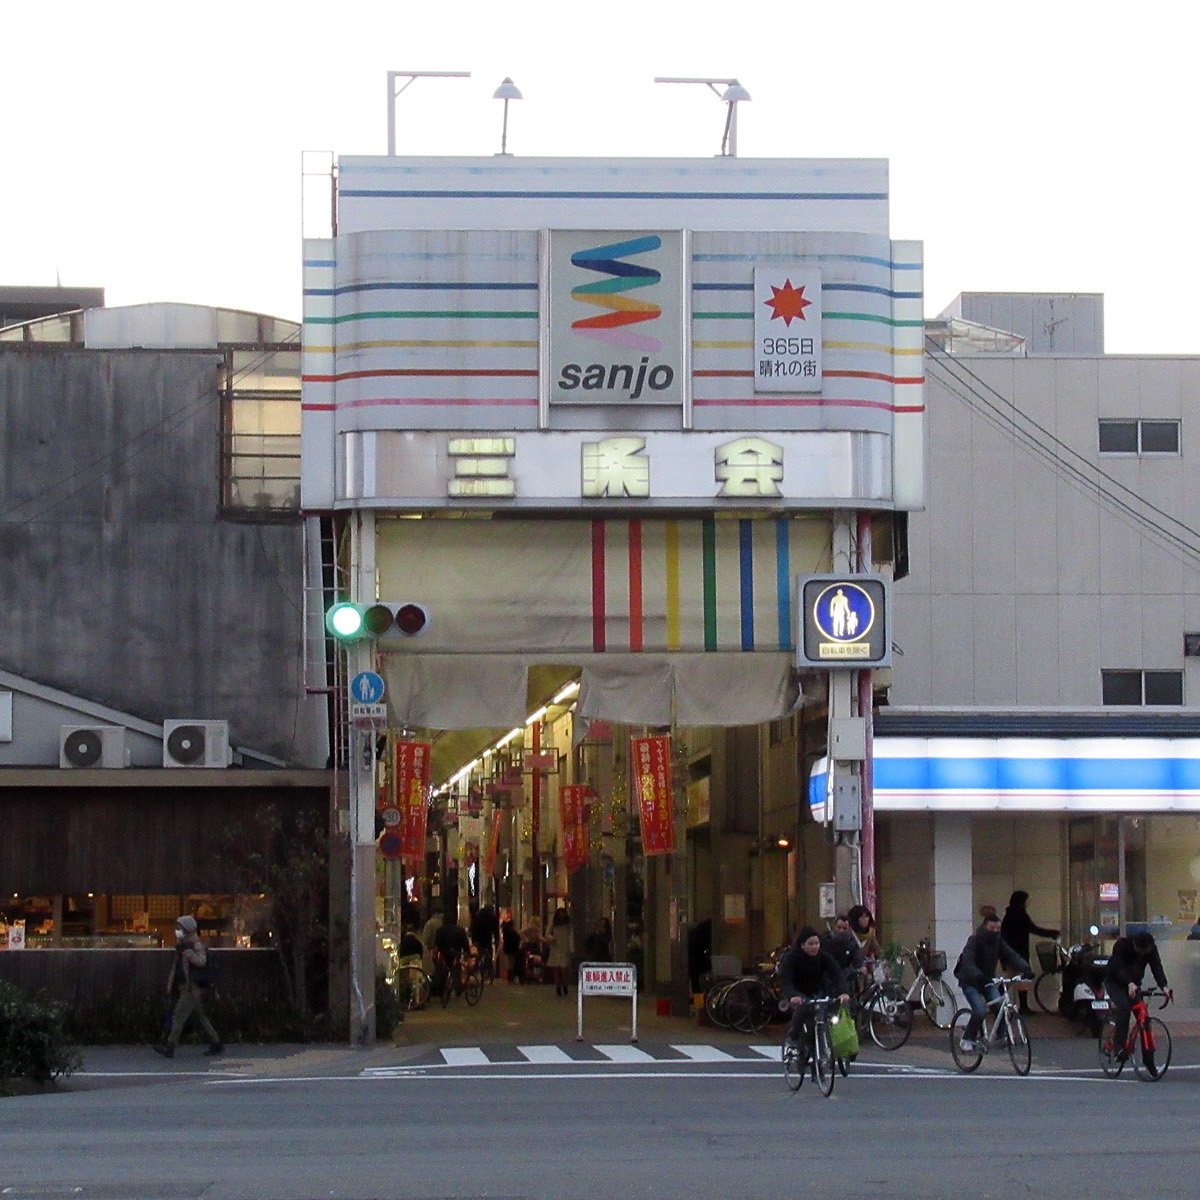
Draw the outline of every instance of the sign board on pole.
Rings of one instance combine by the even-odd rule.
[[[606,996],[629,997],[631,1001],[631,1043],[637,1043],[637,969],[634,963],[604,963],[584,962],[579,965],[577,992],[577,1041],[583,1041],[583,996]]]
[[[836,914],[836,882],[821,882],[819,886],[819,916],[824,919],[833,918]]]
[[[365,705],[377,705],[383,700],[385,693],[385,684],[381,675],[372,671],[362,671],[354,676],[349,686],[350,701]]]
[[[797,665],[830,669],[858,669],[890,666],[892,661],[891,634],[891,595],[889,582],[884,576],[868,574],[848,575],[822,575],[799,577],[798,611],[800,626],[797,642]]]
[[[363,724],[374,725],[386,725],[387,719],[387,705],[383,703],[363,703],[351,702],[351,721],[357,726]]]

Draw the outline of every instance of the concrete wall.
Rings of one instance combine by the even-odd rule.
[[[174,717],[228,719],[232,740],[297,764],[325,766],[322,704],[303,695],[300,615],[302,532],[300,523],[260,524],[223,519],[220,512],[221,434],[217,355],[213,353],[107,352],[57,348],[32,351],[0,349],[0,591],[5,616],[0,625],[0,667],[156,723]]]
[[[969,358],[964,364],[984,382],[967,381],[983,398],[952,393],[944,368],[931,362],[926,392],[929,415],[929,508],[910,517],[910,575],[895,586],[895,640],[904,653],[895,659],[891,702],[896,705],[1018,706],[1099,706],[1102,668],[1185,670],[1185,702],[1200,698],[1200,659],[1183,659],[1183,632],[1200,630],[1200,562],[1165,550],[1146,530],[1064,477],[983,413],[984,400],[1002,411],[1009,400],[1114,480],[1195,528],[1200,521],[1200,426],[1189,420],[1190,406],[1200,389],[1200,358]],[[1180,456],[1098,456],[1098,420],[1102,418],[1182,418]]]

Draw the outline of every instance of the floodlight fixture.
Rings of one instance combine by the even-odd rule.
[[[655,83],[669,83],[698,84],[706,86],[727,106],[727,111],[720,152],[722,157],[737,157],[737,105],[752,99],[746,88],[735,78],[711,77],[655,77]],[[724,90],[718,90],[718,85],[723,85]]]
[[[417,78],[470,78],[470,71],[387,71],[387,154],[394,157],[396,151],[395,145],[396,139],[395,104],[397,97],[407,89]],[[398,79],[404,81],[401,86],[396,87]]]

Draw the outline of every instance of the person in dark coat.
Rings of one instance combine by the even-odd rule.
[[[1150,932],[1144,930],[1129,936],[1118,938],[1110,954],[1104,982],[1104,991],[1113,1009],[1116,1028],[1114,1039],[1117,1057],[1122,1060],[1126,1057],[1125,1048],[1131,1017],[1131,1006],[1142,984],[1146,968],[1149,967],[1157,985],[1167,993],[1168,999],[1173,998],[1161,960],[1155,939]]]
[[[969,1053],[974,1051],[974,1041],[987,1013],[987,1004],[1000,1001],[1000,987],[991,981],[996,977],[998,964],[1027,976],[1032,975],[1028,962],[1014,951],[1002,937],[1000,917],[994,916],[985,920],[967,941],[955,967],[954,973],[959,982],[965,1001],[972,1011],[972,1016],[964,1031],[961,1042],[962,1049]]]
[[[822,950],[829,954],[838,964],[844,975],[848,989],[854,990],[857,975],[861,972],[864,964],[864,956],[857,938],[852,933],[848,915],[840,913],[836,916],[833,929],[820,937]]]
[[[1035,924],[1026,909],[1029,897],[1028,891],[1018,890],[1011,894],[1008,906],[1001,923],[1001,937],[1011,948],[1027,962],[1030,962],[1030,935],[1035,934],[1049,938],[1058,938],[1059,929],[1044,928]],[[1019,1010],[1024,1013],[1029,1011],[1028,996],[1026,992],[1021,992],[1019,998]]]
[[[688,968],[690,984],[693,993],[699,993],[702,989],[701,982],[704,976],[711,971],[712,943],[713,926],[711,918],[705,918],[689,929],[687,937],[687,946]]]
[[[841,968],[832,956],[822,949],[819,933],[811,925],[799,929],[796,940],[780,961],[778,971],[783,996],[792,1011],[786,1038],[787,1047],[794,1050],[799,1048],[800,1034],[804,1033],[806,1051],[811,1045],[812,999],[822,996],[836,996],[843,1005],[849,998]]]

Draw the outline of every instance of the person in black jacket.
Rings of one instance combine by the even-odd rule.
[[[1026,908],[1029,897],[1028,891],[1018,890],[1012,893],[1001,924],[1001,937],[1015,952],[1028,962],[1030,958],[1030,934],[1036,934],[1043,937],[1054,938],[1059,937],[1059,930],[1041,927],[1034,923]],[[1022,992],[1019,997],[1020,1012],[1029,1012],[1027,993]]]
[[[847,989],[853,990],[855,978],[864,965],[864,956],[857,938],[852,934],[848,915],[839,913],[835,918],[834,926],[832,930],[821,936],[821,948],[834,959],[843,973]]]
[[[843,1005],[849,999],[841,969],[833,958],[821,948],[820,936],[814,927],[804,926],[800,930],[794,943],[781,960],[778,969],[783,995],[793,1012],[786,1037],[785,1048],[794,1051],[798,1049],[800,1035],[803,1030],[806,1048],[811,1042],[812,998],[835,995]]]
[[[964,1031],[961,1044],[963,1050],[969,1053],[974,1051],[974,1041],[986,1015],[987,1004],[1000,1001],[1000,987],[992,982],[997,973],[998,965],[1027,976],[1031,975],[1029,963],[1004,940],[1001,934],[1001,920],[997,915],[985,919],[966,943],[955,967],[954,974],[958,980],[965,999],[973,1014]]]
[[[1145,970],[1148,965],[1155,981],[1168,994],[1168,999],[1173,998],[1153,934],[1144,931],[1117,939],[1110,954],[1104,982],[1105,994],[1113,1008],[1116,1027],[1114,1041],[1117,1057],[1122,1061],[1126,1056],[1125,1047],[1131,1016],[1131,1006],[1143,981]]]

